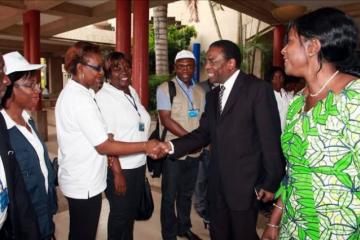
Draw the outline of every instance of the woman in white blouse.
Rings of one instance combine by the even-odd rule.
[[[107,165],[106,155],[126,155],[140,153],[145,153],[157,156],[162,154],[155,140],[147,142],[143,140],[129,143],[112,140],[109,136],[107,127],[96,102],[94,92],[91,88],[102,80],[104,74],[100,49],[96,45],[85,42],[78,42],[68,49],[65,56],[65,69],[71,74],[71,78],[61,93],[56,104],[55,111],[59,149],[59,168],[58,179],[60,188],[69,201],[70,227],[69,239],[95,239],[101,207],[101,193],[106,189]],[[119,167],[118,161],[114,161],[111,167]]]
[[[150,117],[148,113],[141,103],[136,91],[130,86],[131,78],[131,65],[130,60],[126,58],[124,54],[119,52],[112,52],[107,57],[105,64],[105,71],[108,81],[96,95],[96,99],[102,115],[105,121],[109,133],[113,134],[114,140],[130,142],[147,141],[148,135],[150,124]],[[118,239],[129,240],[133,239],[133,228],[136,212],[144,186],[146,155],[142,153],[121,156],[116,160],[120,161],[121,171],[117,173],[110,171],[108,173],[106,195],[110,204],[110,211],[108,221],[108,240]]]
[[[3,55],[5,64],[6,72],[11,82],[6,91],[1,103],[4,109],[0,111],[5,120],[9,135],[11,146],[14,150],[16,159],[19,164],[26,188],[37,216],[37,220],[41,235],[41,240],[52,239],[55,229],[54,223],[52,219],[57,210],[56,193],[54,181],[55,177],[48,155],[46,147],[40,138],[34,123],[30,116],[25,110],[33,110],[38,103],[41,89],[39,84],[36,79],[37,70],[45,66],[41,64],[30,64],[17,51]]]

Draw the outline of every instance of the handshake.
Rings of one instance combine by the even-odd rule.
[[[147,155],[154,159],[159,159],[165,156],[170,152],[171,152],[172,148],[171,144],[168,142],[161,142],[155,139],[152,139],[150,140],[144,144],[145,148],[145,151],[146,155]]]

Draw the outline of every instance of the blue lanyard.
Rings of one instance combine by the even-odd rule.
[[[176,78],[176,80],[179,86],[183,92],[186,96],[191,105],[191,109],[194,109],[193,103],[190,97],[187,93],[185,89],[183,88],[179,82],[178,78]]]
[[[124,92],[124,94],[128,101],[129,101],[136,111],[139,117],[141,118],[141,114],[140,114],[137,106],[135,100],[131,94],[130,92],[129,94],[130,98],[127,96],[129,95]]]

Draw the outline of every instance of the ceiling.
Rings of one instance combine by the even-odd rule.
[[[18,49],[22,49],[22,14],[31,9],[38,9],[41,13],[40,17],[41,52],[48,53],[62,51],[68,47],[71,43],[51,39],[54,35],[68,31],[91,24],[97,23],[115,17],[115,0],[0,0],[0,51]],[[276,8],[283,5],[292,4],[305,5],[310,10],[325,6],[334,6],[345,11],[356,20],[360,26],[360,0],[293,0],[215,0],[216,2],[244,13],[259,19],[270,24],[276,24],[279,22],[272,16],[271,11]],[[176,0],[149,0],[151,8],[152,7],[172,2]]]

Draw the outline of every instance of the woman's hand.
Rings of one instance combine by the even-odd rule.
[[[148,156],[149,154],[149,156],[154,159],[158,159],[168,154],[169,150],[166,144],[154,139],[152,139],[145,143],[144,144],[144,150]]]
[[[126,182],[124,175],[121,173],[118,173],[114,174],[114,187],[115,193],[121,195],[125,195],[127,189]]]
[[[281,220],[284,208],[281,198],[280,198],[276,201],[277,202],[273,204],[274,208],[271,215],[269,222],[266,227],[263,233],[261,240],[277,240],[279,235],[280,227]]]
[[[278,238],[280,228],[272,227],[267,226],[265,229],[261,238],[261,240],[277,240]]]
[[[121,166],[118,157],[114,156],[107,156],[108,160],[108,165],[112,172],[114,177],[114,189],[115,193],[121,195],[125,195],[126,191],[126,183],[124,175],[123,175]]]

